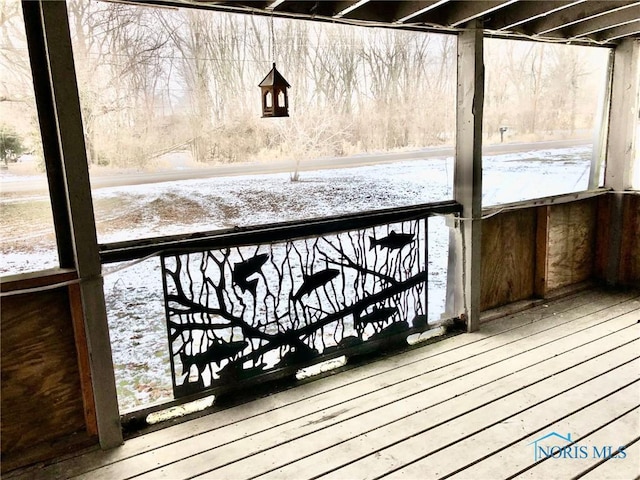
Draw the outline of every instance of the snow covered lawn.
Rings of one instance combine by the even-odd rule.
[[[449,157],[406,161],[351,168],[303,172],[299,182],[291,182],[288,174],[268,174],[213,178],[100,189],[93,192],[99,237],[101,243],[309,218],[446,200],[452,198],[453,160]],[[120,406],[122,412],[171,398],[171,381],[159,259],[154,257],[133,265],[105,265],[104,270],[105,290]],[[489,156],[484,159],[484,206],[587,189],[592,146]],[[16,273],[20,270],[33,270],[55,266],[55,252],[52,248],[51,235],[42,225],[46,198],[2,195],[0,204],[3,212],[2,232],[3,238],[1,273]],[[429,220],[429,320],[438,319],[444,310],[448,233],[443,217]],[[1,177],[0,184],[13,179]]]

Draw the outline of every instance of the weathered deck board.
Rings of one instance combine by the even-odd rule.
[[[310,398],[317,402],[310,405],[308,412],[320,411],[331,406],[335,401],[331,398],[335,389],[340,388],[340,398],[344,401],[350,398],[356,398],[362,394],[364,383],[373,380],[385,386],[385,377],[391,375],[397,383],[397,370],[403,367],[412,366],[409,376],[420,372],[419,362],[428,361],[431,370],[440,365],[464,360],[476,354],[485,354],[497,344],[503,344],[514,339],[502,339],[497,336],[504,332],[510,336],[509,332],[521,327],[542,329],[560,325],[588,312],[595,312],[604,307],[597,300],[605,298],[609,299],[608,306],[613,302],[623,302],[632,297],[627,294],[612,296],[600,293],[582,293],[545,307],[536,308],[513,317],[487,324],[481,333],[466,335],[432,345],[429,349],[419,349],[384,361],[369,365],[365,368],[345,372],[338,376],[328,378],[224,412],[224,415],[212,415],[193,424],[184,424],[129,441],[119,450],[108,452],[99,452],[65,463],[64,469],[57,472],[60,477],[77,474],[132,457],[132,462],[114,466],[102,472],[107,476],[116,474],[120,467],[130,475],[134,472],[144,472],[148,459],[143,459],[139,454],[167,444],[174,444],[183,439],[193,439],[198,450],[202,441],[196,436],[211,431],[216,431],[216,436],[230,441],[218,429],[244,420],[267,418],[268,428],[277,425],[281,411],[285,411],[284,415],[302,416],[305,412],[300,404]],[[54,466],[48,469],[47,474],[51,474],[58,467]],[[369,385],[369,391],[376,389]],[[446,357],[443,364],[441,357]],[[295,405],[295,409],[287,408]]]
[[[581,459],[575,459],[581,461],[568,461],[564,458],[560,459],[549,458],[539,462],[532,468],[518,476],[525,478],[550,478],[554,477],[569,478],[579,474],[587,468],[597,463],[600,459],[598,455],[604,456],[616,450],[621,439],[637,435],[639,424],[640,407],[637,400],[633,403],[625,398],[599,409],[599,415],[606,413],[609,418],[614,417],[613,421],[603,426],[596,415],[591,416],[583,415],[577,416],[574,422],[568,423],[568,427],[577,432],[582,431],[593,432],[576,439],[578,446],[585,446],[587,458]],[[616,461],[625,463],[621,458]],[[597,454],[592,450],[597,448]],[[574,449],[571,453],[576,453]]]
[[[640,364],[636,362],[611,372],[615,376],[610,379],[603,376],[578,388],[570,390],[557,399],[549,398],[534,407],[516,415],[510,415],[510,411],[489,428],[421,460],[392,473],[389,478],[414,478],[428,473],[430,478],[445,478],[452,473],[454,478],[491,478],[495,472],[500,472],[500,478],[504,478],[534,463],[532,441],[554,429],[556,424],[563,425],[571,422],[572,416],[558,422],[558,418],[568,415],[597,420],[604,409],[611,413],[630,408],[630,394],[635,385],[627,385],[637,373]],[[533,478],[571,478],[560,474],[551,474],[547,473]],[[495,459],[490,457],[484,460],[478,455],[490,449],[484,456],[496,451]],[[500,451],[504,444],[514,443],[514,438],[518,441],[509,448]],[[465,455],[455,455],[456,451],[465,452]],[[558,464],[559,460],[553,460],[553,464]],[[509,465],[508,470],[504,468],[505,463]],[[524,434],[524,432],[537,432],[532,434]],[[566,434],[565,427],[560,433]],[[477,465],[469,465],[477,461]],[[626,381],[626,385],[619,386]]]
[[[251,478],[261,475],[271,478],[376,478],[383,476],[410,478],[439,478],[455,472],[461,478],[504,477],[521,471],[528,478],[549,478],[549,468],[560,460],[549,460],[533,467],[533,451],[527,444],[547,427],[562,433],[569,428],[576,438],[610,422],[622,412],[640,404],[640,364],[638,358],[640,330],[640,297],[635,293],[611,293],[590,290],[483,325],[480,332],[458,336],[226,410],[127,441],[122,447],[108,452],[94,451],[42,468],[27,470],[11,478],[111,478]],[[605,463],[589,473],[593,479],[620,472]],[[634,447],[625,459],[618,459],[630,472],[639,459]],[[566,467],[576,476],[601,460]],[[610,426],[633,428],[633,414]],[[625,434],[621,444],[630,443],[638,434],[634,435]]]
[[[253,474],[261,473],[261,468],[270,469],[273,461],[284,462],[293,455],[304,456],[350,438],[353,432],[359,433],[396,420],[421,409],[432,402],[443,401],[462,394],[470,389],[503,378],[505,368],[524,368],[536,362],[538,357],[545,354],[537,351],[537,347],[547,341],[554,342],[559,335],[554,328],[536,331],[547,326],[544,321],[522,327],[517,345],[509,342],[493,349],[489,348],[476,356],[474,362],[448,363],[450,356],[435,361],[436,365],[427,365],[427,373],[415,374],[422,370],[420,363],[399,371],[387,372],[388,382],[396,381],[399,376],[403,381],[375,391],[370,383],[360,386],[358,397],[346,402],[342,391],[332,392],[330,409],[313,409],[314,413],[276,427],[268,416],[259,419],[256,427],[248,427],[246,422],[232,426],[233,432],[229,434],[227,428],[192,439],[188,445],[174,445],[160,456],[165,463],[168,454],[173,453],[174,458],[185,458],[160,469],[151,471],[140,478],[175,478],[180,475],[190,476],[215,471],[216,476],[237,478],[249,468]],[[610,309],[603,317],[623,313],[634,307],[633,302],[625,302]],[[572,321],[572,329],[579,329],[589,319],[585,317]],[[220,438],[234,438],[238,441],[217,446]],[[251,443],[245,440],[252,430],[262,432],[251,436]],[[547,348],[551,356],[559,349],[553,345]],[[104,478],[113,478],[115,472],[109,468]],[[155,454],[152,460],[153,464],[144,467],[159,466]],[[128,471],[135,466],[133,462],[123,468]],[[602,332],[591,333],[593,339],[598,338]],[[103,478],[96,471],[91,478]],[[135,460],[136,469],[141,465],[140,459]],[[578,337],[569,331],[565,332],[572,337]],[[296,447],[292,450],[290,442],[295,442]],[[509,335],[499,337],[509,340]],[[434,388],[446,384],[446,388]],[[208,450],[203,451],[203,443]]]
[[[327,475],[333,478],[356,478],[361,479],[376,478],[412,462],[417,458],[424,457],[424,461],[401,470],[403,478],[436,478],[468,463],[471,455],[476,454],[475,444],[483,447],[495,437],[488,429],[498,422],[514,422],[513,417],[518,415],[518,422],[513,426],[517,429],[523,428],[521,417],[533,416],[536,420],[545,422],[545,417],[538,411],[522,410],[531,402],[542,402],[574,386],[574,382],[583,382],[585,378],[568,371],[556,378],[552,377],[494,401],[486,402],[476,410],[467,408],[467,412],[457,416],[451,401],[439,408],[429,409],[420,417],[413,418],[411,422],[399,423],[396,428],[379,430],[335,449],[303,460],[300,465],[292,464],[285,470],[273,472],[272,478],[296,478],[296,471],[316,473],[312,468],[326,472],[333,466],[347,463],[349,455],[363,458]],[[623,359],[617,355],[604,359],[597,358],[588,363],[596,375]],[[603,377],[575,388],[582,396],[576,397],[576,402],[587,402],[584,394],[590,388],[605,388],[607,383]],[[640,361],[623,370],[626,376],[633,376],[640,367]],[[482,439],[470,437],[463,447],[457,443],[476,432]],[[466,404],[473,399],[463,396],[454,401]],[[456,455],[456,451],[470,452],[464,456]],[[622,377],[615,377],[615,385],[623,381]],[[563,401],[561,408],[568,408],[569,402]],[[375,464],[371,464],[371,454],[376,456]],[[632,349],[626,349],[627,356],[634,353]],[[384,444],[393,446],[386,448],[378,447]]]
[[[587,480],[597,480],[607,478],[618,478],[631,479],[635,476],[639,475],[637,462],[622,462],[615,458],[610,458],[591,466],[592,470],[586,470],[575,477]],[[629,442],[624,450],[626,458],[635,459],[640,459],[640,435],[631,441],[634,443]]]
[[[372,449],[375,454],[376,441],[386,444],[401,440],[410,435],[416,435],[433,425],[443,422],[449,418],[453,418],[494,399],[501,394],[508,394],[539,378],[556,373],[567,359],[557,358],[555,362],[544,362],[531,367],[533,356],[543,354],[539,348],[510,358],[509,372],[516,372],[505,377],[505,365],[501,363],[491,367],[500,377],[488,384],[474,389],[475,378],[457,379],[440,388],[449,397],[443,400],[428,394],[418,398],[420,408],[415,415],[406,415],[413,409],[404,402],[393,405],[401,412],[401,418],[393,424],[365,435],[367,441],[362,441],[361,436],[356,437],[353,441],[341,444],[335,451],[325,450],[318,450],[319,454],[314,458],[306,458],[302,461],[303,471],[307,470],[310,461],[314,461],[319,468],[326,468],[342,459],[356,451]],[[388,422],[393,417],[387,408],[374,413]],[[491,380],[494,376],[485,370],[475,372],[483,380]],[[320,438],[311,441],[311,445],[317,449],[327,440]],[[363,471],[344,477],[365,478],[367,473]],[[370,429],[376,420],[366,421],[364,416],[358,420],[365,422]],[[287,476],[283,470],[276,471],[274,477],[279,478]],[[291,477],[295,477],[298,466],[291,465]],[[284,453],[276,455],[279,462],[286,457]],[[459,380],[463,382],[459,391],[454,384]],[[253,468],[257,468],[256,458],[251,457]],[[332,437],[338,429],[332,428],[330,432]],[[305,453],[296,448],[295,454]],[[619,341],[627,341],[623,335]],[[523,369],[517,372],[519,364]]]
[[[55,464],[43,470],[34,472],[37,478],[62,478],[79,474],[129,458],[137,456],[145,452],[186,439],[254,417],[268,414],[275,425],[274,413],[295,406],[295,413],[301,414],[299,403],[306,399],[329,393],[340,387],[343,398],[347,398],[349,386],[361,394],[361,384],[369,379],[425,359],[435,358],[472,347],[478,352],[485,351],[496,336],[534,322],[545,321],[551,325],[569,321],[585,311],[596,311],[614,303],[628,300],[633,295],[625,294],[610,295],[599,292],[581,292],[551,304],[538,307],[494,321],[484,326],[481,332],[462,336],[440,342],[425,349],[416,350],[369,365],[365,368],[343,372],[338,376],[326,378],[321,381],[306,384],[292,390],[257,400],[251,403],[225,411],[223,415],[212,415],[195,422],[177,425],[158,432],[129,440],[121,448],[105,452],[98,451],[74,459],[63,464]],[[463,359],[474,353],[468,350],[459,357]],[[607,299],[606,305],[598,305],[602,299]],[[315,405],[315,409],[323,409],[323,405]]]

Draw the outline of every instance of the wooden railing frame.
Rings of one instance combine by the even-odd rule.
[[[273,242],[311,237],[368,227],[377,225],[438,215],[456,215],[461,213],[462,208],[456,201],[447,201],[349,214],[301,221],[294,221],[245,227],[241,227],[188,234],[141,239],[100,245],[100,255],[103,264],[136,260],[156,255],[163,251],[178,248],[183,252],[189,249],[220,248],[233,246],[250,245],[256,243]]]

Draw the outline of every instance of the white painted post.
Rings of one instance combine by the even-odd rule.
[[[605,186],[617,191],[623,191],[631,188],[631,171],[634,158],[635,142],[635,130],[639,112],[639,93],[640,69],[639,65],[640,57],[640,39],[625,39],[615,48],[614,57],[610,115],[608,138],[607,161],[605,172]]]
[[[101,274],[101,269],[83,130],[80,106],[65,1],[52,1],[40,0],[40,9],[45,39],[58,136],[66,186],[67,204],[70,219],[75,265],[79,277],[88,347],[99,437],[102,448],[112,448],[122,443],[122,437],[114,373]]]
[[[466,29],[458,36],[457,51],[457,74],[456,149],[454,179],[454,199],[463,205],[462,219],[451,233],[449,251],[449,266],[447,292],[447,313],[456,316],[464,316],[469,332],[479,329],[480,304],[481,236],[482,194],[482,125],[484,94],[483,36],[480,22],[474,21],[468,24]]]
[[[593,190],[600,187],[601,174],[602,168],[605,162],[608,127],[608,121],[610,113],[611,97],[611,86],[614,57],[614,53],[612,49],[607,60],[608,64],[603,80],[604,86],[600,93],[597,110],[595,118],[597,123],[594,127],[592,156],[589,176],[588,189]]]
[[[615,49],[614,56],[610,112],[605,173],[605,186],[614,190],[610,214],[609,247],[605,273],[605,279],[608,284],[615,285],[619,282],[619,273],[621,256],[623,191],[630,189],[632,185],[632,171],[636,150],[639,146],[635,144],[636,123],[640,112],[640,39],[624,39]]]

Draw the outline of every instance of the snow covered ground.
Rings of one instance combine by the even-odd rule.
[[[261,224],[446,200],[452,198],[453,160],[449,157],[406,161],[351,168],[303,172],[299,182],[291,182],[288,174],[269,174],[225,177],[99,189],[93,192],[100,243],[191,232],[204,231],[241,225]],[[150,403],[171,398],[171,381],[159,260],[151,258],[134,265],[106,265],[104,270],[105,289],[120,406],[124,412]],[[587,189],[591,151],[591,146],[489,156],[484,158],[484,186],[483,202],[485,206]],[[3,218],[1,231],[4,240],[1,254],[0,273],[14,273],[56,266],[50,226],[46,229],[47,198],[2,195],[0,202]],[[430,320],[437,319],[443,311],[448,241],[448,230],[442,217],[429,220],[429,298]],[[0,184],[13,179],[7,175],[0,177]]]

